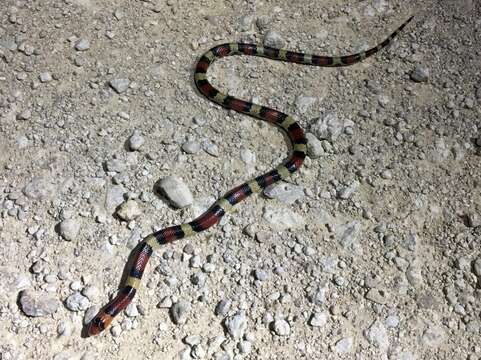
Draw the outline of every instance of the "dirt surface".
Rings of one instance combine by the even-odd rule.
[[[400,359],[481,359],[481,4],[475,0],[443,1],[262,1],[16,0],[0,0],[0,359]],[[213,105],[194,90],[193,68],[200,55],[214,45],[234,41],[278,44],[288,49],[326,55],[349,54],[377,44],[413,13],[416,17],[391,46],[363,63],[340,69],[325,69],[281,63],[259,58],[231,57],[217,62],[208,73],[214,84],[232,95],[282,110],[298,119],[312,140],[304,167],[289,182],[242,203],[214,229],[168,246],[152,258],[133,304],[101,336],[81,338],[84,323],[116,293],[129,252],[141,238],[156,229],[188,221],[232,187],[277,165],[290,151],[281,132],[271,126]],[[156,181],[170,176],[183,180],[193,200],[180,210],[154,191]],[[180,320],[171,314],[180,305]]]

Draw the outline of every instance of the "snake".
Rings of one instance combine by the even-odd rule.
[[[215,46],[204,53],[199,59],[195,67],[194,76],[195,85],[199,92],[209,100],[225,108],[265,121],[278,127],[285,132],[290,142],[291,150],[290,156],[277,167],[230,190],[217,200],[202,214],[190,222],[161,229],[147,236],[132,250],[130,259],[126,266],[126,278],[115,297],[104,306],[100,310],[87,325],[87,336],[97,335],[107,328],[112,323],[113,319],[131,303],[139,288],[142,277],[147,264],[152,254],[163,246],[174,241],[189,237],[210,228],[219,222],[223,216],[237,204],[251,195],[260,193],[267,187],[282,180],[286,179],[300,168],[307,154],[307,140],[299,123],[291,116],[277,110],[233,97],[218,90],[210,83],[207,77],[207,71],[211,64],[221,58],[236,55],[256,56],[284,62],[323,67],[340,67],[347,66],[360,62],[373,55],[390,44],[393,40],[414,17],[411,16],[381,43],[369,49],[355,54],[342,56],[324,56],[314,55],[247,43],[227,43]]]

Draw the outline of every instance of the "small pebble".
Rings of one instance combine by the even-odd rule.
[[[85,51],[89,49],[90,47],[90,42],[86,39],[80,39],[75,45],[75,49],[78,51]]]
[[[47,83],[53,80],[52,75],[48,72],[41,72],[39,76],[39,80],[43,83]]]
[[[280,320],[275,320],[273,324],[272,325],[272,329],[276,335],[281,336],[288,336],[290,333],[291,329],[289,324],[286,320],[282,319],[278,319]]]
[[[264,44],[265,46],[274,48],[279,49],[284,47],[285,43],[285,41],[279,33],[273,30],[269,30],[264,36]]]
[[[133,151],[138,151],[142,146],[145,142],[145,140],[143,136],[141,135],[139,131],[135,130],[133,134],[129,137],[128,142],[129,149]]]
[[[67,298],[65,302],[65,306],[70,310],[75,312],[87,310],[90,306],[90,302],[88,298],[84,296],[79,292],[75,292]]]
[[[312,315],[309,321],[309,325],[310,325],[313,327],[323,327],[327,324],[328,318],[329,315],[328,315],[327,311],[322,311],[324,312],[317,312]]]
[[[118,217],[126,221],[130,221],[133,220],[142,214],[142,211],[138,204],[135,200],[127,200],[127,201],[120,205],[116,213]]]
[[[67,219],[62,221],[59,225],[59,233],[64,239],[68,241],[72,241],[76,239],[78,234],[80,230],[80,224],[77,219],[71,218],[73,219]]]
[[[119,78],[117,79],[112,79],[109,83],[109,84],[116,92],[120,94],[126,91],[128,88],[130,84],[130,80],[125,78]]]
[[[419,65],[411,72],[410,76],[413,81],[418,82],[427,82],[429,77],[429,69],[423,66]]]
[[[181,300],[175,303],[174,303],[170,309],[170,312],[171,318],[174,324],[179,325],[179,324],[183,324],[187,321],[188,315],[191,310],[191,303],[184,300]]]

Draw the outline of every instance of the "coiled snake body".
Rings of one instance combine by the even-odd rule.
[[[318,56],[250,44],[236,43],[224,44],[213,47],[202,56],[196,65],[195,74],[195,83],[199,91],[210,100],[228,109],[232,109],[278,126],[285,131],[292,145],[292,153],[288,160],[276,168],[233,189],[220,198],[204,213],[189,223],[165,228],[149,235],[135,247],[132,253],[131,264],[127,271],[127,278],[117,295],[106,305],[99,312],[91,321],[88,326],[88,335],[94,335],[98,334],[109,326],[115,316],[128,306],[134,297],[139,287],[144,270],[153,252],[162,246],[173,241],[194,235],[218,223],[224,214],[251,194],[259,193],[268,186],[279,181],[287,178],[301,166],[306,155],[307,147],[307,141],[301,128],[294,118],[279,111],[226,95],[213,87],[209,82],[206,75],[209,66],[217,59],[232,55],[246,55],[263,57],[275,60],[324,67],[338,67],[351,65],[371,56],[388,45],[397,34],[411,21],[412,16],[382,42],[373,48],[356,54],[337,57]]]

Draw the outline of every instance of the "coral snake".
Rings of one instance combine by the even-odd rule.
[[[194,235],[209,228],[218,223],[224,214],[232,209],[232,207],[254,193],[259,193],[268,186],[286,178],[299,169],[305,158],[307,150],[307,142],[302,129],[293,117],[276,110],[232,97],[217,90],[210,84],[207,78],[207,71],[209,67],[215,60],[232,55],[244,55],[264,57],[269,59],[308,65],[324,67],[335,67],[348,66],[361,61],[373,55],[391,43],[394,37],[414,18],[412,16],[380,44],[368,50],[351,55],[334,57],[312,55],[250,44],[238,43],[231,43],[215,46],[203,54],[197,63],[194,78],[197,89],[210,100],[224,107],[265,121],[279,127],[285,131],[292,145],[292,154],[285,162],[268,172],[242,184],[229,191],[215,202],[209,209],[192,221],[181,225],[171,226],[155,232],[145,238],[132,250],[130,264],[126,270],[127,277],[118,293],[108,304],[103,307],[87,326],[87,332],[89,336],[96,335],[107,328],[115,317],[131,303],[138,289],[146,266],[153,252],[170,242]]]

